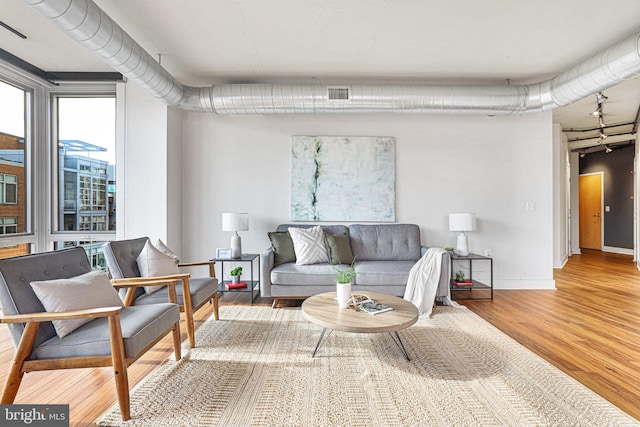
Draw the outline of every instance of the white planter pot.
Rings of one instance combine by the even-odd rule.
[[[337,283],[336,287],[337,298],[339,307],[344,309],[348,307],[348,301],[351,296],[351,282],[347,283]]]

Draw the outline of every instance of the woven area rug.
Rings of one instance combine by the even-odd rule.
[[[185,352],[182,361],[168,360],[131,392],[131,421],[122,422],[116,405],[97,420],[98,425],[183,426],[527,426],[639,426],[638,422],[596,394],[523,347],[469,310],[438,306],[430,319],[424,319],[400,333],[412,361],[406,360],[388,334],[357,334],[334,332],[315,358],[310,357],[322,328],[306,321],[299,308],[286,308],[224,306],[220,308],[220,321],[209,320],[197,330],[197,348]]]

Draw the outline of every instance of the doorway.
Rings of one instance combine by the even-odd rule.
[[[602,210],[603,200],[602,195],[603,173],[599,172],[596,173],[579,175],[579,240],[581,248],[590,249],[602,250]]]

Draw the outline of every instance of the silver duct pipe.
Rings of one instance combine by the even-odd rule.
[[[349,100],[328,100],[328,91],[337,85],[271,84],[231,84],[212,87],[212,97],[215,112],[221,114],[267,114],[310,113],[423,113],[427,112],[450,113],[477,113],[494,115],[525,111],[526,88],[521,86],[466,87],[461,86],[381,85],[349,85],[340,87],[349,91]]]
[[[369,85],[345,85],[349,92],[349,100],[330,100],[327,94],[331,85],[261,84],[233,84],[198,88],[182,85],[160,65],[116,23],[91,0],[22,0],[41,15],[51,20],[71,37],[93,51],[116,70],[143,87],[168,105],[188,110],[232,114],[360,113],[439,113],[501,115],[544,111],[566,105],[615,85],[640,73],[639,32],[586,60],[552,79],[531,85],[493,86]]]

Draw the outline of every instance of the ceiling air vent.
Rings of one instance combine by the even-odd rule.
[[[348,101],[350,98],[350,92],[349,87],[328,87],[327,89],[328,101]]]

